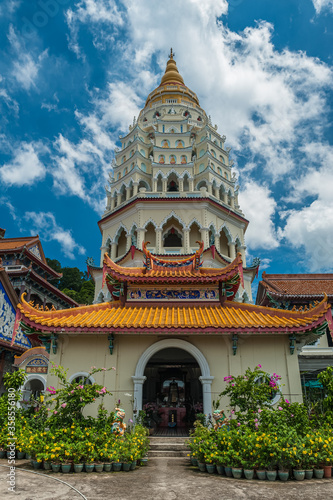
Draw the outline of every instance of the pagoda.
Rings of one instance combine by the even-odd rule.
[[[326,296],[316,305],[302,311],[274,308],[251,304],[251,283],[258,270],[258,261],[246,267],[244,236],[248,223],[238,204],[237,191],[224,136],[220,136],[199,104],[196,94],[185,85],[171,52],[165,73],[158,88],[149,94],[144,108],[126,136],[120,138],[123,147],[117,151],[107,195],[107,208],[99,224],[102,234],[101,265],[88,267],[96,283],[96,297],[93,305],[60,310],[46,310],[27,301],[23,295],[15,320],[31,340],[41,342],[50,354],[50,361],[69,368],[70,381],[88,377],[86,381],[102,383],[113,392],[115,400],[108,402],[110,410],[119,399],[129,418],[147,405],[158,412],[157,426],[187,426],[198,407],[206,414],[211,413],[213,401],[225,387],[224,376],[244,373],[247,368],[261,364],[264,370],[281,374],[284,385],[280,391],[292,401],[302,401],[302,394],[297,355],[299,349],[324,335],[328,326],[332,331],[332,315]],[[100,373],[93,377],[88,374],[92,366],[117,369]],[[49,373],[47,382],[55,387],[57,382]],[[280,398],[278,393],[272,403]]]
[[[203,241],[204,247],[203,262],[208,267],[224,267],[234,260],[237,253],[241,253],[244,269],[244,285],[239,288],[237,301],[252,302],[251,285],[258,268],[258,260],[246,268],[244,234],[248,225],[238,203],[238,187],[236,177],[232,172],[232,162],[229,148],[225,146],[226,137],[220,135],[200,105],[197,95],[186,86],[179,72],[171,49],[165,72],[158,87],[150,93],[138,118],[133,121],[126,136],[120,136],[121,148],[116,149],[107,195],[107,206],[99,225],[102,235],[101,268],[89,268],[96,282],[96,303],[112,298],[102,286],[102,268],[105,251],[116,262],[129,267],[141,265],[143,256],[141,250],[143,241],[149,242],[147,247],[152,254],[168,256],[193,254],[197,248],[196,240]]]

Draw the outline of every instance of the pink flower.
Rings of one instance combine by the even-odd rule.
[[[257,423],[255,423],[255,428],[258,428],[259,426],[259,424]]]
[[[78,385],[78,388],[83,389],[85,387],[82,385]]]
[[[112,370],[116,370],[116,368],[114,367],[112,367]]]
[[[71,393],[72,395],[74,392],[74,390],[72,390]]]
[[[64,408],[66,408],[67,404],[68,403],[64,403],[60,405]]]
[[[106,371],[106,367],[105,369],[104,367],[100,370],[105,371]]]
[[[58,412],[56,410],[52,413],[57,414]]]
[[[233,410],[232,409],[231,414],[234,414],[236,412]]]
[[[81,403],[83,399],[81,396],[80,399]]]
[[[258,413],[261,413],[263,410],[262,409],[258,409]]]
[[[240,426],[241,425],[239,421],[237,424],[237,426]]]
[[[284,409],[280,406],[279,405],[278,410],[282,410]]]
[[[263,366],[260,364],[258,364],[257,367],[260,368]]]
[[[286,398],[285,401],[287,404],[291,404],[290,403]]]

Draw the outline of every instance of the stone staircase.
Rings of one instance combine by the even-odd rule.
[[[148,453],[148,458],[179,458],[186,457],[189,453],[189,448],[186,447],[186,443],[189,439],[185,437],[164,437],[154,436],[149,438],[150,442],[150,449]]]

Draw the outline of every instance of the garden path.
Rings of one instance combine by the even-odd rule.
[[[56,477],[69,483],[79,490],[89,500],[228,500],[279,500],[283,499],[294,500],[333,500],[333,479],[304,481],[300,482],[290,481],[286,483],[277,482],[238,480],[199,472],[196,468],[190,467],[188,458],[166,458],[151,458],[147,467],[141,467],[132,472],[104,473],[57,474]],[[16,493],[11,493],[7,491],[6,475],[9,471],[4,467],[0,467],[0,500],[78,500],[82,497],[65,485],[47,478],[24,472],[17,471],[17,486]],[[28,461],[18,461],[19,467],[30,468]],[[0,460],[0,465],[6,465],[7,460]]]

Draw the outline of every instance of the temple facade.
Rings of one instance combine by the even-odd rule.
[[[107,193],[107,208],[99,224],[102,235],[101,259],[100,266],[88,266],[96,284],[95,304],[66,310],[46,310],[23,297],[17,311],[16,320],[30,340],[42,343],[50,354],[50,361],[67,368],[70,380],[102,383],[114,394],[104,402],[110,411],[119,399],[128,417],[136,416],[141,408],[154,408],[157,415],[156,426],[189,426],[195,412],[212,413],[212,403],[225,387],[224,376],[243,374],[246,369],[260,364],[265,371],[282,375],[281,391],[292,401],[302,401],[302,393],[297,354],[297,348],[317,341],[332,325],[332,316],[326,295],[316,306],[303,311],[294,311],[251,304],[251,283],[258,270],[258,261],[246,266],[244,234],[248,224],[238,204],[236,183],[224,136],[220,136],[199,104],[197,96],[184,83],[171,53],[161,85],[148,96],[145,106],[125,137],[120,138],[122,146],[117,152]],[[89,371],[93,366],[116,369],[99,373],[89,379]],[[49,373],[47,383],[56,387],[57,382]],[[278,395],[272,399],[272,405],[278,401]],[[12,343],[17,335],[14,329]]]

